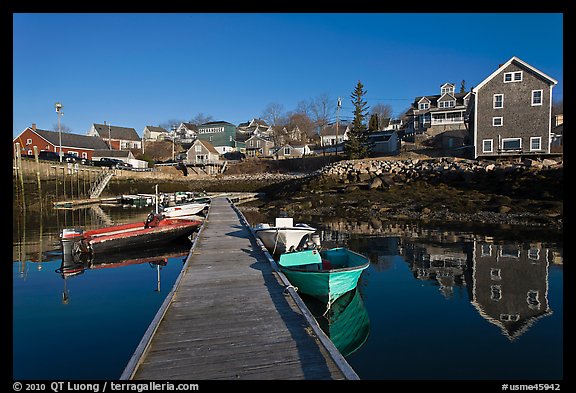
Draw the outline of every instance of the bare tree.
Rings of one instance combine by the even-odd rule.
[[[393,110],[392,105],[380,103],[373,106],[371,111],[371,115],[377,114],[378,118],[378,129],[381,130],[385,128],[387,124],[386,124],[386,119],[392,119]]]
[[[311,100],[308,107],[310,112],[311,119],[316,123],[316,125],[322,129],[328,125],[330,121],[334,116],[336,109],[337,104],[337,100],[330,97],[324,93],[315,98]]]
[[[58,125],[57,123],[53,125],[53,130],[58,132],[59,131],[60,131],[64,133],[72,133],[72,129],[64,124],[62,123],[60,123],[60,130],[59,130]]]
[[[171,130],[176,128],[182,123],[187,121],[180,119],[170,119],[165,122],[161,123],[159,126],[167,130],[167,131],[171,131]]]
[[[200,125],[209,122],[213,121],[213,117],[210,115],[205,115],[204,113],[200,112],[193,118],[188,122],[198,125]]]
[[[269,103],[263,111],[261,118],[265,120],[270,125],[273,127],[279,126],[282,120],[283,116],[283,105],[277,102]]]

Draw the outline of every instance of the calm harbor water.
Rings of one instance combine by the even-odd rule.
[[[370,257],[372,264],[363,274],[357,291],[344,295],[327,315],[322,316],[322,307],[311,299],[305,299],[320,324],[362,379],[395,380],[551,380],[563,379],[563,251],[561,239],[544,233],[424,227],[406,224],[364,223],[326,219],[322,222],[303,221],[318,227],[323,247],[345,246]],[[117,379],[182,268],[187,250],[177,249],[88,261],[79,270],[68,269],[59,249],[58,234],[62,228],[76,226],[91,228],[110,224],[144,220],[151,208],[94,206],[85,209],[61,210],[46,208],[42,213],[14,211],[13,232],[13,379]]]

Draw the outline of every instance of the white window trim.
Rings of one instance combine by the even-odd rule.
[[[492,120],[492,126],[496,127],[500,127],[503,126],[503,117],[493,117]],[[495,124],[497,119],[500,119],[500,124]]]
[[[542,137],[530,137],[530,151],[538,151],[542,150]],[[538,140],[539,148],[537,149],[533,149],[532,144],[532,143],[534,140]]]
[[[494,151],[493,146],[494,144],[492,139],[485,139],[483,140],[482,141],[482,145],[483,153],[492,153]],[[490,150],[485,150],[485,142],[490,142]]]
[[[520,150],[522,149],[522,138],[514,137],[516,138],[503,138],[501,142],[502,142],[501,147],[501,148],[503,151],[510,150],[516,150],[518,149],[504,149],[504,143],[507,141],[513,140],[517,140],[520,142],[518,150]]]
[[[504,94],[494,94],[493,97],[493,109],[501,109],[503,108]],[[501,96],[501,106],[496,106],[497,101],[496,98],[497,96]]]
[[[32,138],[28,138],[26,141],[26,145],[31,145],[32,143]]]
[[[543,104],[543,90],[541,89],[539,90],[532,90],[531,97],[531,106],[542,106]],[[534,93],[536,92],[540,92],[540,101],[539,103],[535,103],[534,100]]]
[[[523,72],[521,71],[514,71],[512,72],[508,72],[504,73],[503,82],[506,83],[522,82],[523,78]],[[511,75],[511,80],[507,81],[506,78],[507,75]],[[515,78],[516,74],[518,74],[520,75],[520,79],[516,80]]]
[[[419,110],[424,110],[429,109],[429,105],[431,104],[424,102],[423,103],[419,103]]]

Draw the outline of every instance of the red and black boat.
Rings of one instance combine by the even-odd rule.
[[[84,230],[76,228],[67,228],[62,231],[61,236],[64,253],[96,253],[126,251],[138,247],[155,247],[162,244],[180,241],[185,241],[202,225],[202,221],[198,220],[167,218],[160,214],[150,213],[144,223],[139,222],[119,225],[90,230]]]

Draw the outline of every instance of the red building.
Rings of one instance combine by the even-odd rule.
[[[16,149],[20,149],[21,155],[34,156],[34,146],[36,146],[38,152],[43,151],[50,151],[60,153],[60,146],[63,153],[69,153],[92,160],[93,155],[95,150],[109,149],[108,146],[102,138],[95,136],[80,135],[76,134],[43,130],[36,128],[36,124],[33,123],[31,127],[27,127],[23,132],[13,139],[13,143],[14,147],[13,154],[16,155]]]

